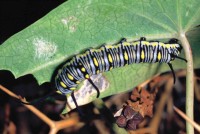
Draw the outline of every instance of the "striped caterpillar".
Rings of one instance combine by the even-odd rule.
[[[186,61],[186,59],[177,56],[180,54],[182,48],[180,44],[176,43],[179,41],[176,39],[171,39],[168,43],[164,43],[156,41],[147,41],[143,36],[139,41],[127,42],[126,39],[122,39],[117,45],[105,45],[97,49],[88,49],[85,53],[74,56],[70,61],[66,63],[63,67],[58,73],[55,79],[55,84],[57,89],[63,94],[71,94],[76,106],[78,106],[74,97],[74,90],[76,90],[78,84],[82,81],[86,79],[92,84],[97,91],[97,98],[99,95],[99,90],[95,85],[90,78],[92,75],[101,73],[112,70],[112,69],[135,63],[153,63],[157,62],[162,63],[167,63],[172,71],[174,79],[175,84],[175,76],[173,68],[171,62],[176,58]]]
[[[157,41],[147,41],[143,36],[139,41],[127,42],[126,39],[122,39],[117,45],[105,45],[97,49],[88,49],[85,53],[81,54],[75,56],[60,69],[55,79],[55,85],[58,90],[63,94],[67,94],[71,95],[76,107],[78,108],[78,105],[74,96],[74,91],[81,82],[86,79],[90,82],[97,92],[97,97],[99,97],[100,93],[98,88],[90,78],[93,75],[109,71],[115,68],[124,66],[135,63],[157,63],[155,62],[163,63],[167,63],[171,69],[175,83],[176,79],[175,78],[175,74],[171,62],[176,58],[183,60],[187,62],[187,60],[178,56],[181,52],[182,48],[177,39],[171,39],[168,43],[164,43]],[[53,92],[39,99],[40,102],[46,98],[55,93],[56,92]],[[37,100],[28,103],[22,102],[20,103],[29,104],[33,104],[39,101]],[[79,113],[81,113],[79,109]]]

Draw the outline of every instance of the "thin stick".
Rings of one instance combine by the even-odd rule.
[[[35,106],[23,104],[24,106],[30,110],[35,114],[42,120],[46,123],[51,127],[55,126],[55,123],[45,115],[39,111],[39,110],[34,107]],[[0,89],[1,89],[5,92],[12,97],[13,97],[20,100],[25,103],[27,103],[26,100],[21,98],[12,92],[8,89],[4,87],[1,85],[0,84]]]
[[[14,98],[19,99],[19,96],[18,96],[6,88],[1,85],[0,86],[1,91],[2,90],[9,95]]]
[[[75,116],[69,119],[58,121],[54,121],[49,118],[44,114],[36,108],[34,106],[30,105],[22,104],[23,105],[31,111],[47,124],[49,125],[50,129],[50,134],[54,134],[61,129],[65,129],[64,128],[73,126],[77,124],[79,120],[78,116]],[[25,103],[27,103],[27,101],[23,98],[22,98],[19,96],[18,96],[12,92],[8,89],[4,87],[1,85],[0,84],[0,89],[12,97],[17,99]]]
[[[174,105],[173,107],[174,111],[188,122],[199,132],[200,132],[200,125],[199,125],[187,116],[180,110],[176,107]]]

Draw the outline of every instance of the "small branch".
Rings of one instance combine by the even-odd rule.
[[[0,84],[0,89],[9,95],[14,98],[19,99],[19,96],[18,96],[6,88],[1,85]]]
[[[200,132],[200,125],[199,125],[187,116],[180,110],[178,108],[174,106],[173,108],[176,113],[178,114],[188,122],[199,132]]]
[[[69,127],[71,127],[75,125],[76,124],[78,124],[79,118],[77,114],[76,116],[74,116],[69,119],[59,121],[55,122],[55,125],[57,129],[58,130],[66,128],[66,126]]]
[[[136,87],[142,88],[143,87],[145,87],[149,82],[150,84],[150,80],[151,81],[159,76],[159,74],[155,75],[149,79],[143,82]]]
[[[50,127],[54,127],[55,125],[54,121],[53,121],[41,112],[33,106],[31,105],[25,105],[24,103],[24,106],[34,113],[36,115],[42,120],[50,126]]]
[[[75,116],[69,119],[58,121],[54,121],[55,125],[52,127],[50,127],[50,131],[49,134],[56,134],[58,131],[67,127],[71,127],[75,125],[76,123],[76,126],[79,120],[78,116]]]
[[[47,124],[48,124],[50,128],[50,132],[48,133],[53,134],[54,134],[61,129],[65,129],[64,128],[73,126],[77,124],[79,120],[79,117],[78,116],[74,116],[71,118],[59,121],[54,121],[49,118],[44,114],[36,108],[34,106],[30,105],[22,104],[31,111]],[[12,92],[8,89],[4,87],[1,85],[0,84],[0,89],[4,91],[6,93],[12,97],[20,100],[21,101],[26,103],[27,101],[19,96],[18,96]]]
[[[31,105],[27,105],[23,104],[23,105],[35,114],[42,120],[46,123],[51,127],[55,126],[54,122],[45,115],[42,113],[37,109],[33,106]],[[12,97],[13,97],[20,100],[20,101],[25,102],[27,101],[24,99],[23,99],[12,92],[8,89],[4,87],[1,85],[0,84],[0,89],[1,89],[5,92]]]
[[[180,39],[182,43],[182,45],[185,51],[186,58],[188,62],[187,63],[187,67],[186,84],[186,114],[189,118],[193,120],[194,116],[193,114],[194,110],[193,112],[194,102],[194,79],[193,64],[192,51],[189,43],[185,35],[185,33],[180,33]],[[188,122],[186,122],[186,130],[188,134],[194,134],[194,129],[192,125]]]

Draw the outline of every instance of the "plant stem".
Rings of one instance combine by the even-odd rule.
[[[180,32],[180,39],[182,43],[183,48],[184,48],[187,61],[187,67],[186,84],[186,114],[189,118],[193,120],[194,118],[193,112],[194,102],[194,77],[193,66],[193,62],[192,51],[189,43],[185,35],[186,34],[182,32],[181,34]],[[186,130],[187,134],[194,134],[194,129],[192,125],[188,122],[186,122]]]

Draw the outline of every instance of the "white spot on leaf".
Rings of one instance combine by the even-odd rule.
[[[69,17],[61,19],[61,22],[66,26],[67,26],[70,32],[75,32],[79,23],[78,19],[77,18],[73,16],[69,16]]]
[[[63,19],[61,20],[64,25],[67,25],[68,21],[67,19]]]
[[[35,59],[49,60],[56,52],[57,48],[58,47],[54,44],[56,43],[50,42],[48,41],[43,38],[35,38],[32,43],[34,44],[35,48]]]

